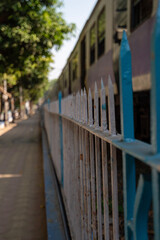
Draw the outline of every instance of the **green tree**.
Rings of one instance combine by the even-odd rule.
[[[25,90],[26,94],[34,100],[44,91],[48,81],[48,73],[50,69],[50,64],[53,60],[52,59],[51,49],[54,47],[58,49],[62,44],[64,39],[68,39],[75,28],[75,24],[67,24],[63,18],[63,15],[61,11],[62,2],[58,0],[1,0],[0,3],[0,80],[7,79],[10,88],[12,88],[15,92],[15,85],[21,85]]]

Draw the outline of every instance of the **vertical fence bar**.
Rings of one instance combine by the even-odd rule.
[[[84,150],[83,143],[84,145],[83,138],[83,130],[80,126],[79,129],[79,134],[80,150],[80,178],[81,194],[81,219],[82,235],[82,240],[84,240],[86,239],[85,226],[85,215],[84,198],[84,190],[85,192],[84,185],[84,173],[83,169],[84,159],[84,155],[83,148]],[[81,90],[81,97],[79,93],[79,122],[83,123],[83,90]]]
[[[51,124],[50,121],[51,123],[50,116],[50,101],[49,97],[47,101],[48,105],[48,128]],[[49,146],[50,152],[51,150],[51,132],[49,131],[50,132],[46,135],[48,135]]]
[[[107,149],[106,142],[102,140],[102,166],[103,182],[103,197],[104,213],[104,240],[108,240],[109,238],[109,206],[108,202],[109,204],[108,189],[108,176],[107,159]]]
[[[158,240],[160,239],[160,174],[156,169],[152,169],[152,187],[153,199],[153,203],[154,219],[154,230],[155,238],[153,239]]]
[[[81,122],[84,123],[84,107],[83,103],[84,99],[83,98],[83,90],[81,88],[81,101],[80,99],[81,103]]]
[[[154,153],[160,153],[160,64],[160,12],[160,1],[158,1],[158,7],[156,16],[155,21],[154,29],[152,37],[151,52],[151,104],[151,141]],[[159,240],[160,238],[160,174],[156,169],[152,169],[152,184],[153,200],[154,220],[154,224],[155,240]]]
[[[160,60],[160,15],[160,0],[157,12],[155,26],[154,25],[154,30],[152,38],[151,55],[152,56],[151,61],[151,81],[152,79],[151,86],[151,127],[152,133],[151,140],[153,148],[154,153],[160,153],[160,106],[160,68],[159,66]]]
[[[95,182],[95,166],[94,149],[94,143],[93,136],[90,132],[89,134],[90,146],[89,145],[90,150],[89,155],[90,153],[90,162],[91,180],[91,209],[92,211],[91,216],[92,222],[91,220],[92,234],[92,238],[93,240],[97,240],[97,236],[96,219],[96,199]],[[91,91],[89,88],[88,101],[88,105],[89,125],[92,126],[93,126],[92,107],[92,100]]]
[[[99,127],[99,110],[98,97],[98,93],[97,84],[95,81],[95,85],[94,100],[94,125],[95,129],[98,129]]]
[[[88,120],[89,126],[93,126],[93,122],[92,109],[92,97],[90,88],[89,87],[88,101]]]
[[[81,225],[80,208],[79,206],[80,202],[80,167],[79,154],[80,156],[79,147],[79,128],[75,123],[74,126],[74,141],[75,145],[74,150],[75,157],[73,158],[76,160],[72,162],[75,162],[75,177],[74,181],[75,187],[74,191],[75,191],[75,223],[75,229],[76,239],[79,240],[77,239],[81,240],[82,238]]]
[[[88,238],[88,234],[86,233],[88,233],[87,229],[88,231],[88,227],[87,220],[88,222],[87,215],[87,195],[86,180],[86,133],[85,135],[86,130],[82,129],[82,146],[83,162],[83,184],[84,188],[83,188],[84,193],[83,198],[84,196],[84,226],[85,224],[84,228],[85,238],[86,239]]]
[[[133,102],[132,79],[131,58],[131,54],[126,34],[124,30],[121,44],[120,55],[120,95],[121,117],[121,121],[122,135],[124,140],[127,141],[133,141],[134,137],[134,133],[133,110]],[[125,229],[125,234],[126,240],[132,239],[133,233],[129,228],[128,225],[129,221],[133,221],[133,213],[135,197],[136,188],[135,183],[136,183],[135,178],[135,162],[134,158],[123,152],[123,174],[124,196],[124,207]]]
[[[106,94],[102,78],[101,81],[101,129],[103,132],[107,130],[107,126],[106,113]]]
[[[88,117],[87,104],[87,96],[85,88],[84,90],[84,123],[87,124],[88,122]]]
[[[75,109],[75,120],[78,121],[78,93],[76,93],[75,102],[76,100]]]
[[[107,240],[109,239],[109,214],[108,197],[108,178],[107,161],[107,148],[106,144],[102,139],[101,141],[102,161],[102,173],[103,181],[102,179],[103,185],[103,200],[104,218],[104,239]],[[101,129],[103,132],[107,130],[107,126],[106,111],[107,110],[106,105],[106,94],[102,78],[101,81]]]
[[[111,172],[112,190],[112,206],[113,224],[113,239],[115,240],[119,239],[119,227],[118,208],[118,197],[117,170],[117,161],[116,148],[111,144],[110,145],[111,166]],[[114,95],[114,91],[112,82],[110,77],[109,75],[108,82],[108,97],[109,115],[109,131],[111,135],[115,135],[116,131],[115,122],[115,112]]]
[[[88,239],[91,239],[91,203],[90,186],[90,168],[89,153],[90,149],[89,148],[89,135],[88,131],[85,132],[86,144],[86,187],[87,203],[87,218],[88,222],[87,223]]]
[[[87,171],[86,167],[87,163],[87,152],[88,150],[86,146],[87,146],[87,137],[86,130],[83,129],[82,131],[83,137],[83,157],[84,155],[83,160],[83,176],[84,192],[84,203],[85,219],[85,234],[87,240],[88,238],[88,217],[87,200]],[[83,107],[83,123],[87,124],[87,100],[86,91],[84,88],[83,95],[83,104],[82,109]]]
[[[50,101],[49,97],[47,101],[48,105],[48,113],[50,110]]]
[[[111,135],[115,135],[116,133],[115,117],[115,109],[114,94],[114,90],[111,78],[109,75],[108,80],[108,100],[109,116],[109,131]]]
[[[82,236],[82,240],[85,240],[84,225],[85,227],[84,218],[84,192],[83,177],[83,160],[82,145],[82,129],[83,128],[79,127],[79,135],[80,151],[80,187],[81,191],[80,189],[81,201],[81,220]]]
[[[62,112],[61,106],[62,96],[62,92],[59,92],[58,96],[59,102],[59,115],[60,113],[59,120],[60,136],[60,148],[61,164],[61,184],[63,188],[63,183],[64,185],[63,181],[64,177],[63,179],[64,174],[63,171],[64,171],[63,162],[63,130],[62,123],[61,110]]]
[[[96,182],[97,190],[96,188],[97,196],[97,215],[98,233],[98,239],[101,240],[102,238],[102,216],[101,203],[102,205],[101,198],[101,171],[100,154],[100,140],[99,138],[95,136],[95,150],[96,174]],[[95,128],[99,128],[99,112],[98,95],[97,85],[95,82],[95,91],[94,106],[94,110],[95,124]]]
[[[101,172],[100,155],[100,140],[99,138],[95,136],[95,151],[96,167],[96,178],[97,194],[97,215],[98,231],[98,240],[101,240],[102,238],[102,211],[101,209],[102,205],[101,207],[102,202],[101,195]]]
[[[112,207],[113,225],[113,239],[115,240],[119,239],[119,225],[118,208],[118,192],[117,175],[117,159],[116,148],[112,145],[110,145],[110,149],[111,163],[111,172],[112,190]]]
[[[80,95],[79,91],[78,90],[77,97],[77,114],[78,118],[77,116],[77,121],[79,121],[80,123],[81,115],[81,108]]]
[[[89,153],[89,134],[86,130],[85,133],[85,141],[86,159],[86,163],[85,167],[86,173],[86,212],[87,218],[86,216],[87,224],[87,233],[88,239],[91,239],[91,205],[90,188],[90,170]],[[84,123],[87,124],[88,122],[88,118],[87,101],[87,96],[85,88],[84,90]]]
[[[92,238],[93,240],[97,240],[97,232],[96,215],[96,191],[95,186],[96,182],[95,175],[95,166],[94,149],[94,141],[93,136],[94,135],[90,134],[90,158],[91,174],[91,194],[92,210]]]

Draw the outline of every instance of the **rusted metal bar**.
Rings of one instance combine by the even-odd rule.
[[[106,141],[105,143],[102,139],[101,143],[102,157],[102,168],[103,184],[103,199],[104,215],[104,239],[107,240],[109,239],[109,205],[108,188],[108,176],[107,159],[107,150]]]
[[[96,218],[96,188],[95,183],[96,185],[95,168],[95,162],[94,145],[94,139],[93,135],[89,133],[90,143],[90,159],[91,175],[91,196],[92,212],[92,232],[93,240],[96,240],[97,238],[97,229],[96,225],[97,227]]]
[[[87,224],[88,230],[87,228],[88,233],[87,236],[88,234],[88,239],[91,239],[91,198],[90,181],[90,167],[89,152],[90,152],[89,145],[90,147],[89,142],[89,134],[86,130],[85,132],[86,146],[86,187],[87,203],[87,220],[88,220]]]

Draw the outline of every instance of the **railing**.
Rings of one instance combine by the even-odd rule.
[[[159,4],[152,41],[152,47],[151,51],[152,55],[151,63],[152,69],[151,73],[152,77],[151,102],[151,145],[134,139],[133,100],[131,62],[131,55],[126,34],[124,31],[120,53],[120,97],[121,119],[121,135],[116,133],[115,118],[115,109],[113,87],[111,78],[108,79],[108,105],[106,102],[106,92],[101,79],[100,102],[100,120],[99,117],[99,93],[95,82],[94,103],[93,105],[91,93],[90,89],[87,96],[85,89],[81,92],[63,99],[60,93],[58,102],[47,103],[44,109],[46,133],[47,132],[52,157],[59,182],[60,182],[73,239],[103,239],[107,240],[112,239],[123,239],[123,231],[120,225],[124,226],[125,232],[125,239],[134,239],[139,240],[148,239],[148,235],[151,233],[151,239],[160,240],[160,134],[160,6]],[[152,212],[154,220],[154,230],[149,226],[152,221]],[[123,173],[123,188],[122,190],[121,172]],[[122,155],[123,168],[121,171],[121,157]],[[123,206],[120,205],[122,200]],[[135,168],[140,165],[141,167]]]

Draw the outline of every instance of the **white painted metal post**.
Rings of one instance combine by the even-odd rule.
[[[107,126],[106,111],[106,94],[103,82],[103,79],[101,79],[101,129],[103,132],[107,130]]]

